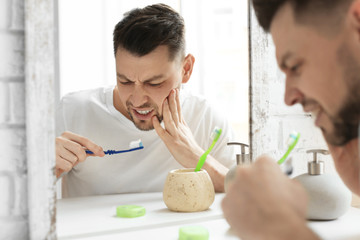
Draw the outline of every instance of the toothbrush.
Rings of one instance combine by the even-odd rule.
[[[109,155],[123,153],[129,152],[137,150],[143,149],[144,147],[142,143],[141,139],[138,140],[129,142],[129,149],[116,151],[117,150],[110,150],[104,151],[104,153]],[[86,150],[86,153],[89,154],[93,154],[93,152],[89,150]]]
[[[212,144],[210,146],[200,158],[195,169],[195,172],[200,171],[200,170],[205,162],[207,156],[210,152],[219,138],[222,132],[222,129],[218,127],[215,127],[211,135],[211,139],[213,139]]]
[[[290,153],[294,148],[298,141],[300,137],[300,133],[293,131],[290,135],[287,141],[287,144],[288,148],[286,152],[282,157],[281,159],[276,162],[279,164],[279,165],[285,162],[285,161],[288,157]],[[290,175],[291,175],[293,171],[292,163],[292,159],[291,156],[285,164],[285,174],[289,176]]]
[[[122,153],[129,152],[137,150],[143,149],[144,147],[142,143],[141,139],[138,140],[129,142],[129,149],[117,151],[113,150],[110,150],[104,151],[104,153],[109,155]],[[60,179],[69,172],[63,172],[59,177],[58,179]],[[93,154],[93,152],[89,150],[85,150],[87,154]]]

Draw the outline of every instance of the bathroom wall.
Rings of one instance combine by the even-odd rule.
[[[55,197],[54,184],[55,180],[53,172],[54,164],[53,106],[54,98],[53,88],[54,68],[54,30],[54,0],[0,0],[0,7],[0,144],[0,239],[55,239]]]
[[[293,159],[294,171],[293,176],[307,172],[307,161],[312,160],[312,154],[306,154],[306,150],[313,149],[327,149],[327,147],[320,130],[314,125],[310,115],[303,112],[302,107],[298,105],[291,107],[286,106],[284,102],[285,80],[285,76],[279,69],[275,57],[275,49],[270,35],[265,33],[258,25],[256,18],[252,10],[250,17],[251,33],[250,41],[251,63],[250,71],[251,73],[250,89],[251,113],[250,128],[253,159],[262,154],[266,153],[277,159],[285,152],[287,138],[292,131],[300,132],[301,137],[292,155]],[[335,174],[336,172],[330,155],[319,155],[318,159],[325,161],[325,172]]]
[[[25,51],[24,38],[24,0],[2,0],[0,3],[0,51],[1,55],[0,62],[0,164],[0,190],[1,194],[0,201],[0,239],[25,239],[28,235],[28,224],[27,217],[28,213],[27,196],[27,179],[26,148],[25,106],[25,59],[24,55]]]

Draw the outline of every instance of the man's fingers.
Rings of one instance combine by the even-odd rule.
[[[58,153],[60,157],[72,163],[73,164],[78,161],[84,161],[86,157],[86,155],[83,150],[81,146],[79,147],[72,147],[73,144],[69,144],[68,142],[64,142],[63,146],[62,144],[63,149]]]
[[[88,139],[79,135],[69,132],[64,132],[61,136],[56,138],[56,174],[58,178],[64,172],[68,172],[76,165],[80,162],[84,161],[87,156],[85,149],[88,149],[94,153],[93,156],[103,156],[105,155],[101,147],[97,145]]]
[[[180,122],[183,122],[183,119],[181,109],[180,100],[179,93],[179,89],[175,89],[176,93],[176,99],[177,109],[178,117]]]
[[[173,133],[174,133],[176,126],[173,120],[170,110],[169,103],[168,99],[165,99],[163,106],[163,119],[165,127],[165,128],[170,134]]]
[[[176,99],[178,94],[177,93],[175,89],[173,89],[170,94],[168,98],[169,100],[169,107],[171,115],[175,125],[178,126],[179,122],[178,105],[177,101]]]
[[[99,146],[87,138],[71,132],[64,132],[62,135],[62,137],[79,144],[79,146],[84,147],[89,150],[93,152],[95,156],[104,156],[104,153],[102,147]],[[68,144],[66,148],[70,150],[71,151],[75,151],[77,152],[73,152],[77,155],[81,150],[81,149],[74,146],[69,146]],[[84,149],[83,152],[85,153]]]
[[[83,145],[82,147],[79,143],[75,142],[63,137],[60,137],[56,138],[56,151],[57,155],[58,155],[70,162],[74,163],[77,161],[83,161],[86,159],[86,155]]]
[[[64,151],[59,154],[63,157],[65,157],[65,154],[67,151],[67,154],[66,155],[70,157],[69,158],[65,158],[72,162],[81,161],[81,162],[85,160],[87,156],[85,151],[84,147],[79,144],[75,142],[69,141],[65,141],[63,145],[66,151]],[[73,153],[73,156],[70,156],[69,151],[72,155]],[[74,160],[76,161],[73,161]]]
[[[56,161],[56,169],[60,169],[64,171],[65,172],[69,172],[73,167],[74,163],[71,162],[66,159],[62,158],[61,156],[57,156]]]
[[[153,116],[152,118],[152,122],[155,130],[159,137],[164,141],[166,137],[167,133],[168,134],[165,129],[161,128],[163,127],[161,126],[159,121],[156,116]]]

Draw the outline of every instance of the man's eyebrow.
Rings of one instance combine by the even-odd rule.
[[[280,68],[282,69],[286,69],[287,67],[286,63],[288,59],[292,57],[293,55],[293,53],[291,52],[287,52],[281,59],[280,64]]]
[[[158,75],[156,75],[150,78],[143,81],[143,83],[154,81],[160,79],[164,77],[164,75],[162,74]],[[117,73],[118,78],[119,78],[123,79],[127,81],[131,81],[132,83],[132,80],[131,80],[124,75],[119,73]]]
[[[129,79],[124,75],[119,73],[118,74],[117,72],[117,77],[128,81],[132,81]]]

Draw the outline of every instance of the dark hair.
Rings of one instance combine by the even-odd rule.
[[[259,23],[262,28],[267,32],[269,32],[274,17],[279,9],[286,3],[290,3],[294,10],[295,18],[298,23],[306,23],[305,17],[310,16],[312,20],[312,24],[327,23],[328,28],[335,28],[341,21],[348,7],[353,0],[251,0]],[[313,22],[314,19],[320,19],[325,16],[329,16],[325,20]]]
[[[179,54],[185,55],[185,30],[183,18],[174,10],[170,7],[164,4],[154,4],[141,9],[139,8],[134,9],[124,14],[124,18],[116,25],[113,34],[114,54],[116,55],[118,48],[122,48],[137,56],[143,56],[149,53],[159,46],[162,45],[168,46],[169,54],[169,59],[172,60]]]

